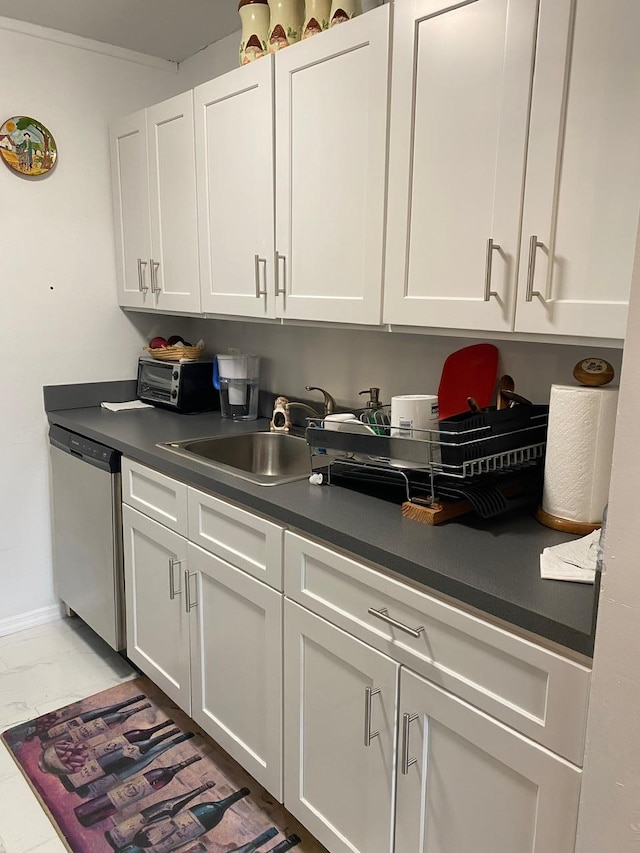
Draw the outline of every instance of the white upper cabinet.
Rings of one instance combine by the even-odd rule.
[[[151,232],[150,277],[156,308],[169,311],[200,312],[200,305],[194,133],[193,126],[193,92],[186,92],[147,110],[147,123]]]
[[[638,35],[640,31],[640,4],[635,0],[578,0],[572,23],[568,1],[541,3],[536,68],[534,77],[523,224],[516,331],[624,338],[640,204],[640,68],[638,61]]]
[[[258,317],[275,317],[275,292],[273,280],[274,224],[273,106],[273,57],[264,58],[197,87],[194,92],[198,187],[198,214],[202,299],[203,312]]]
[[[150,233],[146,111],[143,110],[119,120],[112,125],[110,135],[117,273],[118,299],[120,305],[128,307],[151,307],[153,303],[149,275],[149,261],[151,253],[151,237]]]
[[[385,312],[384,320],[390,323],[485,330],[510,330],[513,318],[529,95],[535,39],[537,0],[475,0],[461,3],[450,0],[396,0],[394,25]]]
[[[381,317],[389,48],[389,6],[384,6],[278,53],[275,58],[276,144],[276,278],[278,315],[289,318],[379,325]]]
[[[199,263],[198,259],[195,160],[192,92],[188,92],[116,122],[111,129],[112,172],[115,220],[119,304],[123,306],[195,313],[200,312]]]
[[[634,0],[471,0],[457,4],[448,0],[396,0],[394,29],[385,322],[400,324],[613,338],[623,338],[640,203],[640,67],[637,62],[637,34],[640,29],[640,5]]]

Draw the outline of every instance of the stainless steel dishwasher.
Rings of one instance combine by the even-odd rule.
[[[124,584],[122,550],[120,452],[52,424],[49,431],[52,480],[53,536],[53,561],[56,592],[65,605],[82,619],[114,649],[119,651],[125,649],[124,612]]]

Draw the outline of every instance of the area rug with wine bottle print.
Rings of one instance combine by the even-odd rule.
[[[321,853],[324,849],[251,777],[146,678],[138,678],[5,731],[2,738],[70,852],[77,853],[219,853],[282,853],[295,847],[295,853]]]

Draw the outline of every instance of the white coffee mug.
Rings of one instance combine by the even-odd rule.
[[[437,395],[421,394],[392,396],[391,401],[391,438],[402,438],[434,442],[438,440],[439,410]],[[429,451],[424,455],[425,461],[440,461],[440,454],[438,444],[429,443]],[[392,458],[389,463],[398,467],[420,468],[420,463],[408,460]]]

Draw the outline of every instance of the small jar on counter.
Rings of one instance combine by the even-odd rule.
[[[239,52],[239,59],[240,65],[244,65],[267,54],[267,43],[270,20],[270,14],[268,0],[240,0],[238,10],[242,25],[242,31]]]

